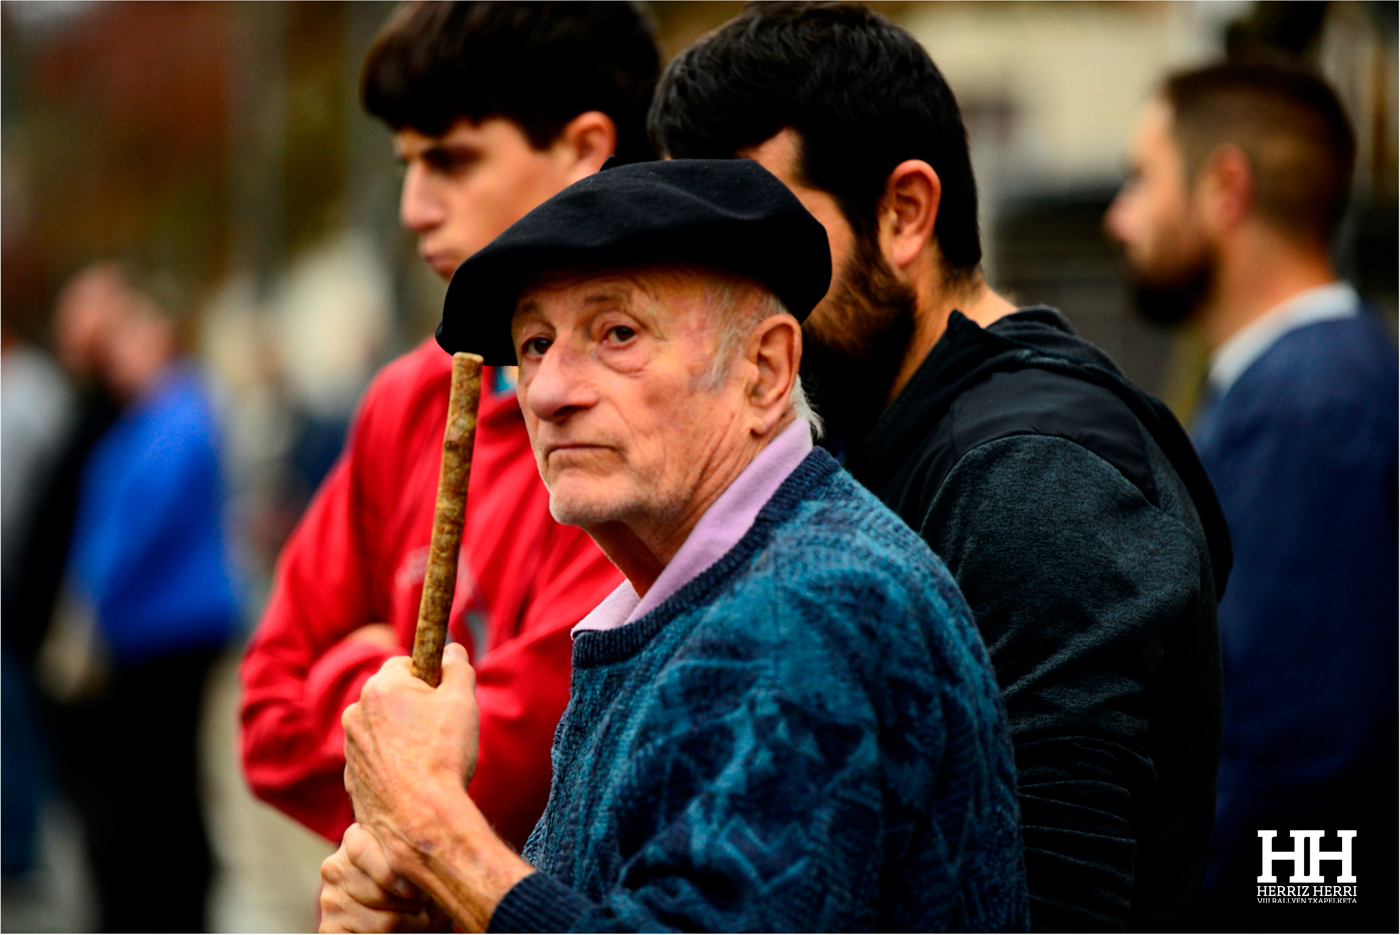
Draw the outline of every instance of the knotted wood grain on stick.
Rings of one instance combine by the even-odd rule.
[[[436,688],[441,680],[441,665],[455,585],[480,395],[482,358],[476,354],[456,353],[453,357],[452,377],[438,491],[429,553],[412,656],[412,673]]]

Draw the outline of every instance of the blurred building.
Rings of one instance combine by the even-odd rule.
[[[1134,313],[1115,249],[1102,236],[1101,219],[1124,174],[1126,137],[1139,109],[1166,72],[1261,46],[1315,65],[1335,85],[1355,124],[1360,145],[1353,208],[1337,247],[1340,269],[1394,319],[1396,308],[1396,116],[1397,112],[1396,7],[1394,3],[1255,3],[1224,0],[1212,3],[948,3],[903,5],[890,11],[925,44],[956,92],[969,126],[982,204],[982,224],[988,252],[987,271],[995,286],[1026,302],[1044,302],[1061,307],[1085,336],[1107,350],[1137,383],[1165,398],[1183,416],[1191,407],[1204,368],[1205,350],[1187,334],[1174,334],[1140,320]]]

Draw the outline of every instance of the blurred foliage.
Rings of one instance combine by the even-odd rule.
[[[5,316],[33,314],[63,275],[97,255],[120,255],[201,278],[216,276],[228,237],[223,212],[208,209],[222,203],[227,177],[226,6],[172,3],[159,12],[133,4],[100,4],[71,14],[69,21],[14,23],[15,6],[4,4],[3,55],[11,66],[4,105],[5,173],[18,172],[24,191],[4,217]]]
[[[4,312],[8,325],[32,331],[65,275],[97,256],[118,255],[174,273],[202,289],[242,266],[262,270],[313,244],[340,222],[350,160],[348,118],[355,110],[353,74],[364,49],[346,49],[349,3],[125,3],[20,4],[0,3],[0,54],[4,60]]]
[[[340,70],[345,62],[346,20],[342,10],[328,11],[326,3],[298,2],[287,5],[286,42],[288,51],[286,124],[289,129],[285,154],[287,234],[292,251],[307,248],[340,220],[335,214],[346,183],[347,107],[341,99],[345,84]]]

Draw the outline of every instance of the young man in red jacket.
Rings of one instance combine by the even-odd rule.
[[[431,3],[401,7],[377,37],[364,66],[362,93],[365,108],[395,129],[395,149],[405,167],[400,218],[418,237],[420,254],[442,277],[537,204],[600,167],[615,152],[621,162],[651,157],[643,124],[660,63],[652,25],[633,4]],[[242,749],[246,774],[257,795],[336,842],[354,818],[345,787],[341,714],[386,659],[411,648],[424,576],[447,405],[451,358],[430,338],[379,373],[362,402],[343,452],[283,550],[269,604],[243,661]],[[480,765],[468,792],[503,838],[522,846],[549,796],[552,733],[568,699],[572,626],[613,590],[622,577],[585,533],[552,520],[513,388],[506,374],[489,366],[485,372],[451,631],[472,657],[481,712]]]

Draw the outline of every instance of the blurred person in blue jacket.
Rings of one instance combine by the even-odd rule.
[[[1328,247],[1348,202],[1355,148],[1353,131],[1333,91],[1311,74],[1279,65],[1230,63],[1168,77],[1142,115],[1132,143],[1131,176],[1106,215],[1108,233],[1124,244],[1144,313],[1160,322],[1193,321],[1212,348],[1204,400],[1193,436],[1222,503],[1234,545],[1235,567],[1219,610],[1225,681],[1225,708],[1215,830],[1200,919],[1206,929],[1301,928],[1389,930],[1396,926],[1397,661],[1397,350],[1375,314],[1335,272]],[[1309,847],[1309,861],[1326,884],[1353,874],[1360,888],[1355,905],[1282,906],[1257,901],[1257,885],[1308,873],[1265,856],[1303,849],[1291,831],[1324,830]],[[1317,850],[1352,854],[1352,866],[1311,856]],[[1334,834],[1340,830],[1357,831],[1350,843]]]
[[[83,470],[64,590],[50,636],[40,653],[40,673],[52,694],[64,701],[57,708],[53,741],[84,824],[101,905],[101,928],[106,931],[201,931],[212,862],[198,796],[197,738],[203,691],[210,667],[234,631],[239,615],[239,595],[224,528],[224,492],[216,418],[208,390],[194,362],[184,355],[176,305],[156,298],[158,290],[125,270],[120,291],[109,305],[110,318],[94,343],[95,372],[110,394],[125,404],[120,415],[95,446]],[[159,895],[151,895],[151,873],[160,876]]]

